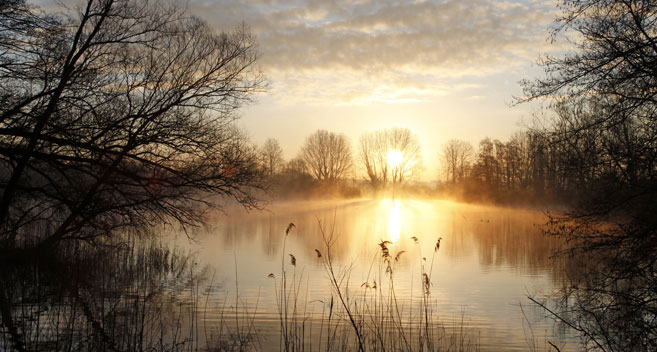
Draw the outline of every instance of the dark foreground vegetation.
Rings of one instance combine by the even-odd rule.
[[[575,49],[561,58],[547,58],[541,62],[546,70],[545,79],[525,82],[526,100],[543,99],[550,111],[543,127],[534,129],[531,133],[541,135],[544,148],[539,154],[559,177],[558,189],[572,199],[568,212],[553,214],[545,229],[548,234],[565,238],[573,248],[563,254],[571,256],[570,283],[563,289],[556,309],[549,312],[582,335],[585,349],[612,351],[657,351],[657,216],[657,76],[657,5],[654,1],[566,0],[561,3],[561,16],[555,25],[554,39],[570,38]]]
[[[322,231],[325,246],[314,252],[323,265],[331,290],[319,301],[309,302],[303,269],[297,269],[296,257],[286,252],[285,243],[288,237],[297,235],[292,225],[279,233],[283,238],[280,269],[270,274],[272,286],[266,294],[276,296],[277,321],[271,321],[266,314],[261,316],[257,304],[243,302],[238,292],[228,292],[215,281],[215,273],[210,268],[199,265],[194,254],[154,241],[146,240],[143,233],[134,233],[104,248],[81,245],[59,246],[58,252],[49,255],[2,257],[0,265],[0,349],[7,351],[227,351],[265,350],[296,351],[302,350],[337,351],[423,350],[462,351],[478,350],[477,335],[464,324],[446,327],[440,322],[431,293],[433,266],[440,244],[439,239],[432,253],[415,252],[422,269],[418,276],[421,298],[398,298],[395,286],[395,266],[404,252],[392,252],[383,241],[376,259],[376,268],[365,283],[350,283],[351,267],[338,265],[334,258],[335,233]]]
[[[235,110],[250,99],[251,94],[263,87],[264,81],[254,64],[256,57],[254,40],[246,28],[238,28],[229,33],[214,34],[205,23],[187,14],[181,5],[166,1],[89,0],[78,9],[59,13],[45,13],[22,0],[0,1],[0,98],[0,248],[30,248],[47,247],[66,240],[96,242],[119,232],[166,222],[188,226],[197,223],[204,211],[222,199],[231,198],[248,207],[257,205],[251,189],[261,187],[260,172],[256,166],[255,152],[241,132],[232,125]]]

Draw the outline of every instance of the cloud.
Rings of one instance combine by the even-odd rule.
[[[490,1],[480,0],[404,1],[278,0],[265,0],[203,1],[197,0],[190,3],[191,10],[220,30],[226,30],[242,22],[250,26],[257,36],[262,56],[260,62],[265,72],[272,80],[272,94],[281,102],[293,103],[301,101],[319,103],[365,104],[375,102],[423,101],[437,95],[447,94],[455,90],[454,85],[532,62],[545,45],[546,27],[552,21],[554,8],[552,1]]]

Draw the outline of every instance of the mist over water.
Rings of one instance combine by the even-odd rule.
[[[284,349],[282,329],[286,328],[295,346],[313,350],[356,348],[356,341],[344,311],[338,310],[337,295],[325,262],[329,254],[344,297],[363,324],[377,323],[374,333],[392,336],[392,346],[402,333],[412,342],[401,349],[417,349],[425,312],[429,312],[437,346],[488,351],[520,351],[544,349],[549,340],[563,351],[575,350],[578,343],[526,297],[530,295],[539,299],[557,291],[565,283],[565,259],[550,257],[563,245],[559,238],[544,236],[537,225],[546,221],[543,212],[462,204],[446,201],[402,199],[361,199],[340,201],[296,201],[271,203],[266,211],[248,213],[238,206],[213,215],[205,229],[190,242],[184,235],[169,233],[157,241],[133,238],[109,251],[72,247],[69,253],[51,258],[23,258],[20,262],[3,264],[0,271],[0,350],[69,350],[132,350],[147,349],[164,350],[251,349],[268,351]],[[328,344],[326,331],[335,331],[334,341]],[[325,238],[332,238],[331,253],[327,252]],[[431,279],[424,283],[424,273]]]
[[[195,245],[200,260],[215,271],[214,283],[221,290],[217,297],[239,293],[241,315],[254,314],[256,329],[261,322],[260,338],[268,343],[279,343],[279,332],[275,282],[284,266],[287,274],[299,283],[299,299],[307,316],[319,319],[332,292],[326,271],[315,251],[326,251],[321,232],[334,234],[336,240],[331,250],[336,267],[349,273],[346,277],[349,294],[358,297],[367,295],[373,283],[386,284],[387,275],[382,275],[380,242],[389,241],[387,247],[394,260],[394,288],[402,316],[415,317],[422,295],[421,265],[431,274],[430,296],[434,313],[447,330],[464,328],[476,338],[482,350],[509,350],[526,351],[533,342],[542,347],[547,339],[569,350],[576,345],[526,299],[528,295],[542,297],[559,289],[564,281],[562,260],[550,257],[563,245],[559,239],[542,235],[538,226],[546,221],[544,214],[538,211],[469,205],[442,201],[402,199],[381,199],[375,200],[281,202],[271,204],[268,211],[247,213],[239,209],[231,209],[228,214],[218,214],[213,224]],[[296,226],[286,236],[285,231],[290,222]],[[435,252],[436,242],[440,237],[440,248]],[[290,254],[294,256],[296,265],[292,266]]]

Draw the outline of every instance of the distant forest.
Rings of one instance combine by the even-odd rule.
[[[484,138],[475,149],[470,142],[459,140],[448,140],[438,153],[440,168],[434,171],[436,182],[417,182],[417,175],[422,168],[419,141],[409,129],[394,128],[363,135],[354,152],[346,136],[322,130],[308,137],[298,156],[286,162],[282,156],[282,150],[277,140],[270,137],[258,150],[259,162],[270,181],[273,195],[283,197],[345,197],[372,196],[393,186],[407,191],[411,194],[468,201],[523,205],[539,204],[570,205],[596,189],[649,176],[654,172],[655,152],[648,147],[637,148],[646,137],[631,126],[633,122],[607,128],[584,128],[587,123],[595,124],[593,112],[587,110],[596,106],[567,107],[562,103],[549,127],[531,128],[514,133],[507,141]],[[404,160],[396,165],[391,165],[388,158],[398,150]],[[396,135],[404,135],[403,140],[412,142],[401,143]],[[575,124],[581,125],[576,132],[569,129]]]

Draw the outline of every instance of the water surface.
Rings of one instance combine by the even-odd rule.
[[[235,302],[235,312],[253,317],[261,343],[271,347],[279,342],[277,294],[283,269],[288,279],[298,283],[302,315],[311,319],[320,317],[332,292],[324,262],[327,248],[324,238],[332,235],[335,240],[331,247],[332,259],[337,269],[349,271],[344,283],[353,297],[363,296],[376,280],[380,287],[388,276],[382,263],[380,243],[384,240],[392,258],[403,251],[393,263],[395,296],[403,316],[412,320],[422,297],[422,265],[431,276],[430,295],[434,314],[447,330],[465,328],[470,335],[475,337],[482,350],[526,351],[535,345],[543,351],[549,341],[566,350],[576,347],[547,318],[526,299],[528,295],[542,297],[559,289],[563,280],[561,260],[552,260],[552,254],[562,246],[561,240],[543,236],[537,225],[545,222],[544,213],[537,211],[467,205],[443,201],[385,199],[324,202],[282,202],[271,204],[266,212],[247,213],[238,209],[230,209],[227,214],[217,214],[207,232],[199,237],[196,247],[200,260],[214,270],[213,284],[226,298],[238,291],[240,300]],[[289,223],[295,224],[287,236],[286,229]],[[325,254],[318,259],[315,249]],[[290,254],[294,256],[296,265],[292,266]],[[440,247],[436,252],[436,242],[440,238]]]
[[[549,340],[563,351],[575,349],[577,345],[526,299],[529,294],[541,298],[559,289],[563,283],[563,262],[550,257],[563,244],[557,239],[543,236],[536,225],[545,222],[543,213],[536,211],[467,205],[442,201],[385,199],[377,200],[282,202],[272,203],[266,211],[248,213],[239,207],[216,213],[191,244],[184,235],[160,243],[134,237],[109,249],[72,246],[65,255],[28,258],[0,265],[0,350],[95,351],[164,350],[168,351],[237,350],[243,347],[266,351],[282,349],[282,328],[295,345],[310,350],[354,349],[356,338],[344,311],[337,308],[340,304],[330,274],[332,269],[346,303],[354,313],[368,345],[378,339],[390,349],[419,349],[424,321],[428,321],[437,345],[458,350],[473,346],[486,351],[547,350]]]

